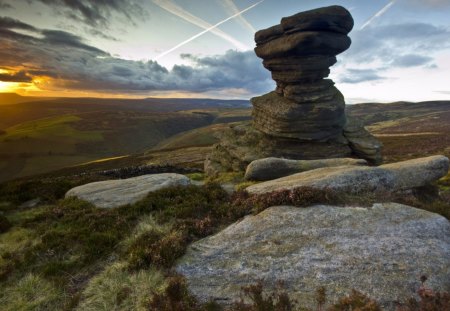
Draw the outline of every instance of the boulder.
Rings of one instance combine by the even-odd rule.
[[[428,277],[427,286],[435,290],[450,291],[450,222],[439,215],[407,206],[393,203],[385,203],[366,208],[360,207],[346,208],[322,205],[305,208],[286,206],[272,207],[254,216],[248,216],[215,235],[193,243],[178,263],[176,270],[187,278],[189,289],[202,301],[214,300],[220,303],[227,304],[239,299],[242,286],[251,285],[262,279],[268,292],[275,291],[278,281],[282,281],[290,297],[300,302],[302,307],[316,308],[315,293],[318,288],[325,286],[329,303],[335,302],[338,298],[350,293],[352,289],[357,289],[379,302],[385,310],[395,310],[396,301],[405,302],[419,289],[421,274]]]
[[[91,203],[100,208],[112,208],[135,203],[143,198],[151,192],[174,186],[186,185],[190,185],[190,179],[184,175],[172,173],[164,173],[162,174],[145,175],[121,180],[110,180],[90,183],[73,188],[66,193],[65,197],[76,197]]]
[[[281,190],[287,190],[304,187],[310,187],[320,189],[328,189],[344,193],[351,193],[355,194],[363,192],[392,192],[406,190],[421,187],[447,175],[449,166],[449,159],[443,155],[423,158],[374,167],[364,167],[346,166],[321,168],[296,174],[281,178],[256,184],[245,189],[250,193],[255,194],[268,193]]]
[[[252,162],[248,165],[245,174],[245,179],[248,180],[263,181],[270,180],[302,172],[324,167],[332,167],[350,165],[368,165],[367,161],[362,159],[344,158],[323,159],[315,160],[292,160],[281,158],[270,157],[270,158],[259,159]]]

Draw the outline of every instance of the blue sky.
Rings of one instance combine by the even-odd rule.
[[[183,97],[247,98],[273,90],[274,85],[269,72],[262,67],[261,62],[254,54],[254,31],[277,24],[282,17],[318,7],[337,4],[348,8],[356,21],[350,36],[353,42],[349,50],[338,56],[338,62],[331,70],[331,76],[345,96],[348,103],[375,101],[380,102],[450,99],[450,0],[345,0],[339,1],[265,0],[257,4],[259,0],[108,0],[82,0],[78,1],[60,0],[0,0],[0,91],[16,91],[25,95],[78,96],[112,96],[141,97],[150,96]],[[204,30],[250,7],[247,11],[209,31]]]

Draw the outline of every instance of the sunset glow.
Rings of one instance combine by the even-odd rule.
[[[450,2],[442,0],[395,0],[358,1],[354,0],[284,0],[282,6],[275,0],[253,0],[213,1],[204,6],[206,0],[187,1],[168,0],[104,2],[88,1],[89,5],[80,9],[78,2],[52,1],[2,0],[2,11],[0,15],[0,92],[15,92],[23,95],[63,97],[90,96],[128,98],[159,97],[211,97],[229,99],[246,99],[273,90],[275,86],[270,75],[254,52],[254,32],[279,23],[281,17],[321,6],[342,5],[351,11],[356,25],[351,32],[352,46],[338,57],[338,63],[331,68],[331,77],[345,94],[347,103],[370,101],[397,101],[446,100],[450,95],[450,88],[443,78],[448,75],[450,24],[448,18],[450,14]]]

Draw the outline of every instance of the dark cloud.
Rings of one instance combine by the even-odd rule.
[[[434,59],[431,57],[413,54],[407,54],[409,55],[404,55],[397,58],[393,61],[391,65],[397,67],[410,67],[421,66],[429,63]]]
[[[373,81],[386,79],[378,75],[377,71],[372,69],[347,69],[345,75],[344,75],[339,78],[339,82],[343,83],[347,83],[354,84],[370,81]]]
[[[142,18],[146,16],[146,12],[140,4],[140,3],[133,0],[38,0],[70,18],[83,22],[93,27],[102,26],[107,26],[113,14],[117,14],[125,17],[130,22],[134,24],[136,19]]]
[[[4,1],[0,0],[0,9],[5,10],[9,9],[13,9],[14,7],[10,4]]]
[[[264,92],[274,87],[270,74],[261,64],[261,60],[256,57],[253,51],[239,52],[231,50],[222,55],[211,57],[199,57],[188,54],[183,55],[184,59],[188,60],[192,65],[175,65],[171,71],[154,61],[135,61],[116,58],[103,51],[84,42],[82,38],[67,32],[50,30],[39,30],[39,37],[31,37],[20,34],[8,29],[3,29],[9,31],[9,37],[0,36],[0,66],[7,68],[22,68],[30,76],[36,75],[54,77],[53,86],[57,88],[114,92],[180,91],[200,92],[217,91],[232,88],[244,89],[253,94]],[[23,64],[28,64],[29,68],[24,68]]]
[[[19,20],[8,17],[1,17],[0,15],[0,28],[7,29],[18,29],[31,31],[36,32],[40,31],[39,30],[35,28],[35,27],[20,21]]]
[[[28,75],[25,71],[19,71],[19,72],[12,74],[4,74],[0,73],[0,81],[7,82],[23,82],[28,83],[32,82],[32,77]]]
[[[58,45],[77,48],[100,54],[106,54],[105,52],[92,46],[88,45],[84,43],[81,37],[72,34],[64,31],[56,30],[44,30],[40,32],[44,35],[43,41],[51,45]]]

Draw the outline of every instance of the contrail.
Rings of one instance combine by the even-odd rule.
[[[234,14],[238,12],[239,12],[239,9],[238,8],[233,1],[234,0],[222,0],[220,2],[230,14]],[[241,15],[238,16],[238,21],[253,34],[256,32],[256,29],[250,24],[246,18]]]
[[[198,17],[185,10],[170,0],[153,0],[154,3],[163,9],[191,23],[201,28],[205,29],[210,29],[213,25]],[[250,48],[241,42],[232,37],[226,33],[219,29],[214,29],[214,28],[210,31],[214,34],[226,40],[234,45],[237,49],[242,50],[246,50]]]
[[[182,42],[169,50],[164,52],[156,57],[155,60],[157,60],[166,55],[201,36],[211,31],[217,27],[230,20],[257,6],[258,5],[264,1],[265,0],[262,0],[241,11],[233,15],[201,32],[194,36]]]
[[[360,29],[361,30],[362,30],[368,26],[370,24],[376,19],[384,14],[394,5],[397,0],[393,0],[384,7],[368,20]]]

